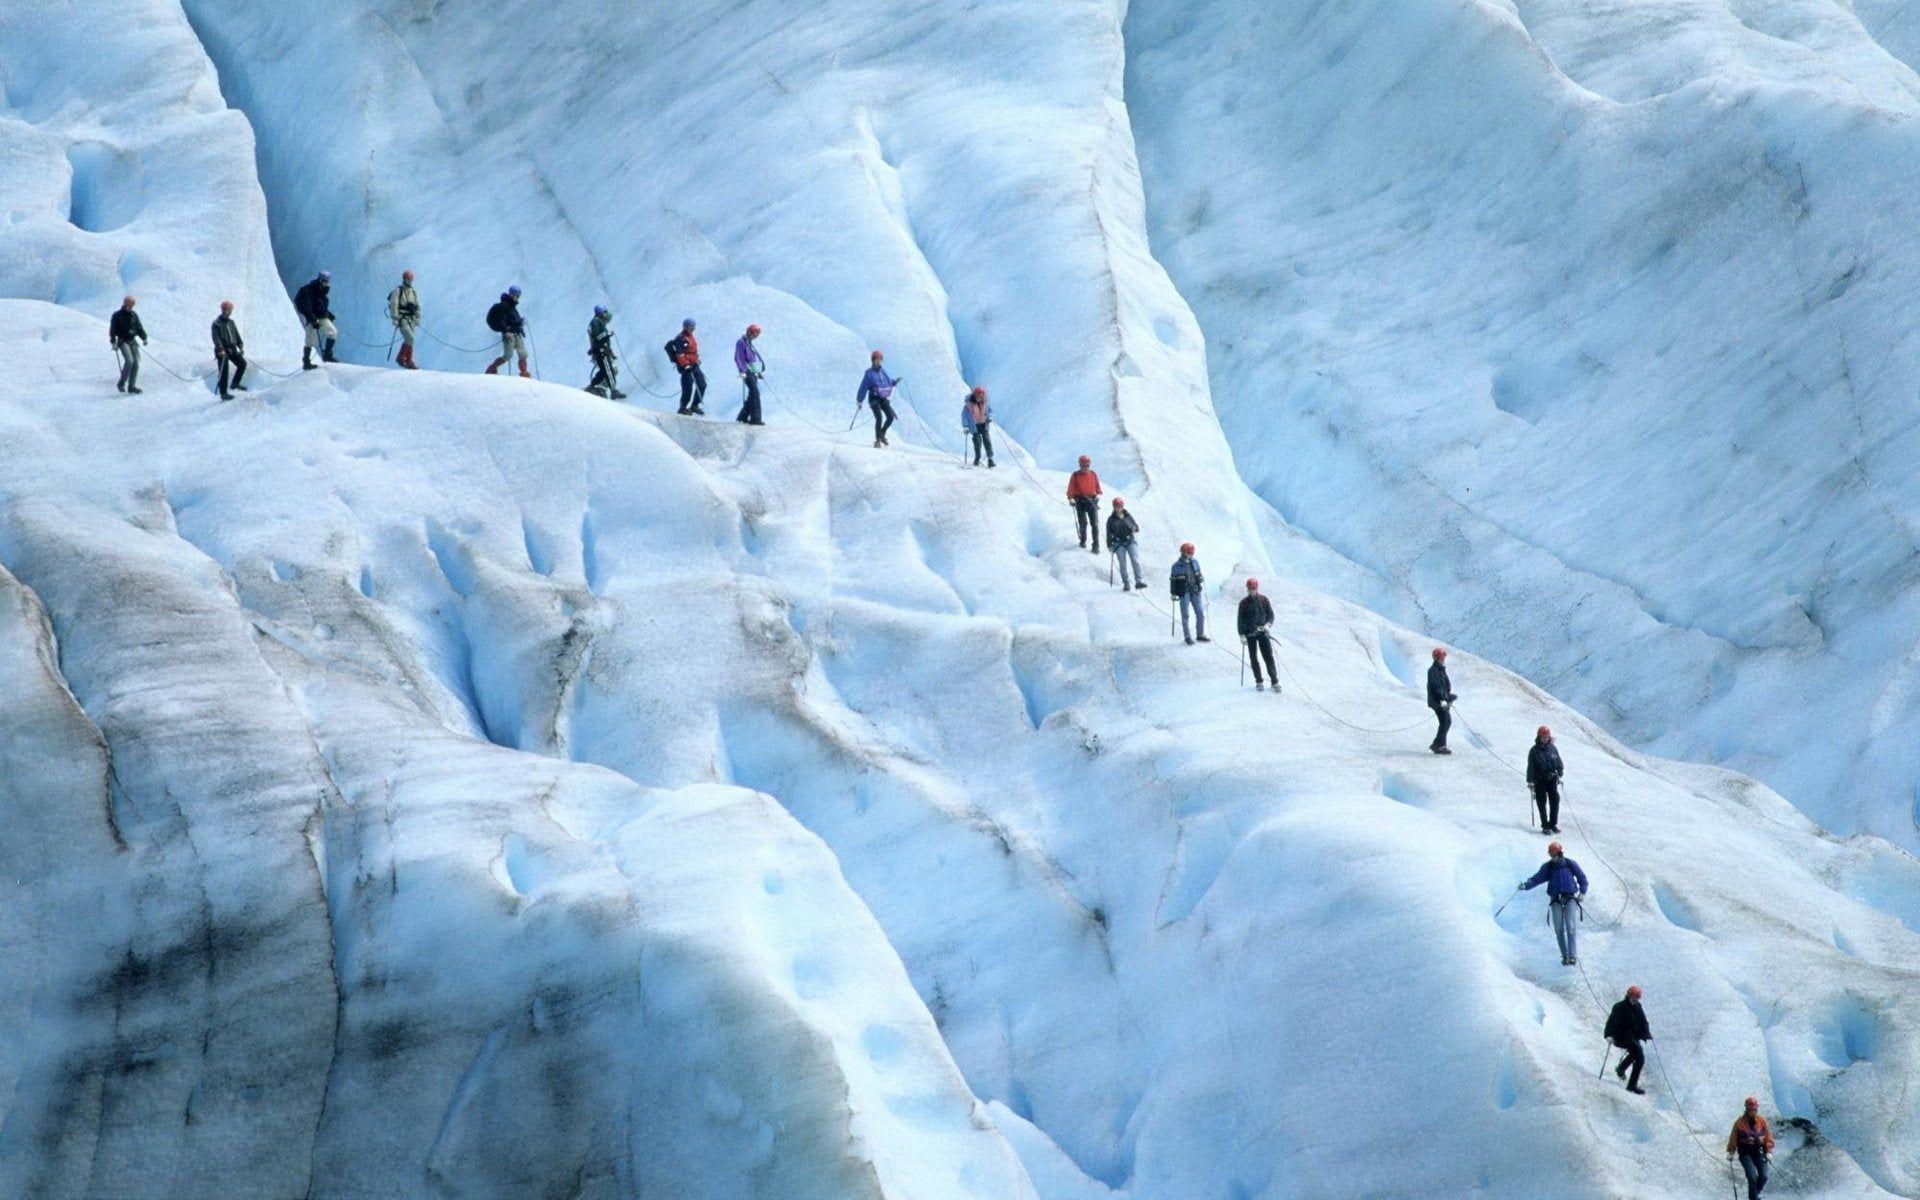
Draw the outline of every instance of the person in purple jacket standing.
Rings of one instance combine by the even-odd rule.
[[[758,324],[750,324],[736,344],[734,358],[735,364],[745,387],[745,395],[740,413],[736,418],[738,422],[756,426],[763,425],[759,384],[765,373],[765,363],[753,344],[762,331]]]
[[[875,449],[889,445],[886,435],[895,418],[895,413],[890,401],[893,392],[901,380],[890,377],[882,365],[884,355],[880,350],[873,350],[870,357],[870,367],[863,377],[856,398],[856,413],[861,404],[871,403],[875,427]]]

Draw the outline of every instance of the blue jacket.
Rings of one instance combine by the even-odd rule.
[[[1547,884],[1549,896],[1584,896],[1588,889],[1588,880],[1578,863],[1569,857],[1563,855],[1557,859],[1551,858],[1530,878],[1521,886],[1529,891],[1543,882]]]
[[[889,399],[896,385],[896,381],[888,375],[883,368],[874,365],[864,374],[857,396],[857,403],[864,403],[871,394],[885,400]]]

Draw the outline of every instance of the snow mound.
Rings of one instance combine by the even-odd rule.
[[[1145,169],[1155,247],[1208,330],[1213,395],[1243,478],[1295,526],[1373,572],[1392,610],[1497,657],[1598,715],[1633,744],[1720,763],[1759,775],[1828,825],[1920,845],[1914,817],[1920,689],[1912,648],[1920,639],[1913,391],[1920,355],[1907,318],[1920,276],[1913,237],[1920,79],[1872,36],[1912,25],[1894,4],[1780,3],[1217,3],[1146,0],[1130,5],[1128,97]]]
[[[5,997],[21,1035],[0,1058],[9,1185],[75,1192],[168,1187],[216,1168],[263,1191],[531,1193],[567,1180],[583,1194],[1139,1197],[1436,1194],[1627,1196],[1719,1187],[1725,1166],[1702,1151],[1750,1090],[1789,1118],[1781,1164],[1803,1195],[1911,1194],[1920,1174],[1904,1090],[1913,1062],[1919,867],[1881,842],[1830,840],[1766,789],[1722,772],[1643,759],[1515,677],[1460,654],[1461,750],[1452,761],[1426,755],[1415,635],[1311,590],[1273,583],[1287,692],[1236,691],[1230,656],[1166,640],[1153,596],[1109,590],[1102,563],[1074,546],[1055,475],[960,470],[926,450],[871,451],[854,436],[665,418],[539,383],[335,367],[224,406],[177,385],[130,404],[55,377],[60,353],[100,331],[57,308],[0,307],[29,387],[0,405],[20,454],[0,467],[9,709],[6,869],[32,899],[0,928],[11,961],[38,962],[33,993]],[[1555,966],[1536,892],[1493,914],[1538,859],[1513,762],[1542,718],[1562,730],[1575,851],[1594,877],[1582,974]],[[1646,986],[1670,1092],[1639,1100],[1592,1078],[1603,1007],[1630,981]],[[1176,532],[1146,509],[1146,556],[1158,571]]]
[[[0,8],[0,224],[6,248],[0,255],[0,297],[45,300],[105,317],[128,292],[136,295],[150,337],[207,352],[208,330],[221,298],[233,298],[256,348],[287,347],[298,333],[268,245],[266,205],[254,170],[252,133],[245,118],[225,106],[212,65],[177,5],[159,0],[106,3],[101,0],[12,0]],[[96,363],[110,360],[104,335],[83,357]]]

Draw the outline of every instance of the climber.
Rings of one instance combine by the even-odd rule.
[[[707,382],[701,369],[695,319],[688,317],[683,320],[680,333],[665,344],[665,352],[680,374],[680,397],[678,411],[679,415],[704,415],[703,400]]]
[[[402,343],[394,361],[406,369],[418,369],[414,359],[415,339],[421,319],[421,309],[418,296],[413,284],[414,274],[411,270],[403,270],[400,283],[389,294],[387,301],[388,315]]]
[[[994,468],[994,451],[990,436],[992,412],[985,386],[975,386],[963,401],[961,413],[961,424],[973,452],[972,465],[979,466],[984,452],[987,468]]]
[[[303,368],[309,370],[316,369],[311,356],[317,347],[324,362],[336,362],[334,350],[337,339],[337,332],[330,306],[330,272],[323,270],[296,292],[294,299],[295,308],[302,321],[305,334],[303,353]]]
[[[1170,595],[1178,603],[1182,630],[1187,645],[1210,641],[1205,632],[1205,617],[1202,590],[1204,579],[1200,566],[1194,556],[1195,548],[1192,543],[1183,543],[1180,548],[1180,554],[1170,571]],[[1188,621],[1190,609],[1193,616],[1193,629],[1189,629]]]
[[[1562,845],[1556,841],[1548,846],[1549,859],[1538,871],[1520,886],[1522,890],[1530,890],[1543,882],[1547,884],[1550,907],[1550,918],[1562,956],[1563,965],[1577,965],[1577,915],[1574,910],[1580,906],[1588,888],[1588,880],[1577,862],[1565,856]]]
[[[1451,723],[1450,709],[1452,704],[1457,698],[1452,690],[1445,666],[1447,650],[1436,647],[1432,652],[1432,662],[1427,675],[1427,704],[1436,713],[1438,728],[1430,749],[1435,754],[1447,755],[1451,753],[1445,743]]]
[[[1091,553],[1099,553],[1098,501],[1102,493],[1099,478],[1091,468],[1090,456],[1081,455],[1078,460],[1078,469],[1070,475],[1065,494],[1076,513],[1076,525],[1080,547],[1087,547],[1090,533],[1092,540]]]
[[[886,434],[896,418],[890,401],[891,395],[901,381],[890,377],[881,365],[885,357],[881,351],[875,349],[870,356],[870,367],[864,374],[856,396],[856,420],[860,404],[870,401],[875,425],[875,448],[888,446]]]
[[[1642,1043],[1653,1038],[1641,1004],[1642,990],[1638,985],[1628,987],[1624,998],[1612,1007],[1604,1028],[1603,1037],[1625,1053],[1615,1069],[1616,1076],[1625,1080],[1629,1093],[1644,1095],[1645,1091],[1637,1085],[1646,1061]]]
[[[522,291],[518,285],[512,285],[488,311],[485,318],[487,327],[501,336],[502,354],[484,369],[487,374],[496,374],[499,368],[517,356],[519,377],[531,378],[525,320],[518,307]]]
[[[1727,1143],[1727,1154],[1730,1163],[1737,1158],[1746,1176],[1748,1187],[1748,1200],[1758,1200],[1768,1181],[1771,1154],[1775,1145],[1767,1121],[1759,1112],[1759,1101],[1750,1095],[1745,1101],[1743,1114],[1734,1124]]]
[[[1238,610],[1238,631],[1241,638],[1245,641],[1256,681],[1256,691],[1267,690],[1261,671],[1261,660],[1264,655],[1266,667],[1266,679],[1272,681],[1272,690],[1276,695],[1280,692],[1270,630],[1274,615],[1270,601],[1260,593],[1258,580],[1250,578],[1246,583],[1246,596],[1241,600]]]
[[[234,305],[231,300],[223,300],[220,305],[220,314],[212,323],[211,334],[214,351],[218,365],[218,394],[223,401],[232,399],[232,390],[248,391],[242,380],[247,366],[242,335],[232,316]]]
[[[1560,803],[1560,782],[1564,770],[1561,757],[1553,741],[1552,730],[1543,724],[1537,731],[1536,741],[1529,751],[1526,772],[1526,781],[1532,792],[1539,815],[1542,833],[1553,834],[1560,832],[1557,822]]]
[[[141,394],[142,390],[136,385],[141,359],[139,345],[147,342],[148,337],[140,318],[135,312],[136,298],[130,294],[123,298],[122,306],[112,314],[109,323],[110,344],[119,358],[120,372],[116,390],[131,394]]]
[[[765,363],[754,344],[762,331],[758,324],[750,324],[736,343],[734,361],[746,390],[741,410],[736,421],[752,425],[763,425],[760,391],[760,380],[765,376]]]
[[[1132,514],[1126,509],[1124,500],[1117,497],[1112,502],[1112,510],[1106,521],[1106,530],[1110,553],[1118,561],[1122,590],[1140,590],[1147,587],[1139,560],[1136,543],[1139,526]]]
[[[594,369],[586,390],[601,397],[616,400],[625,400],[626,394],[617,388],[618,360],[613,344],[614,336],[611,326],[611,311],[604,306],[596,306],[588,328],[590,360]]]

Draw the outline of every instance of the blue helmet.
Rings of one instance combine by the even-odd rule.
[[[690,330],[696,328],[696,323],[693,317],[688,317],[683,319],[682,328]]]
[[[604,316],[609,315],[609,309],[602,305],[596,305],[593,311],[595,316]]]
[[[330,271],[326,270],[320,270],[317,277],[320,281],[330,281]]]
[[[519,285],[515,284],[510,286],[508,290],[508,294],[517,298],[522,294],[522,290]]]

